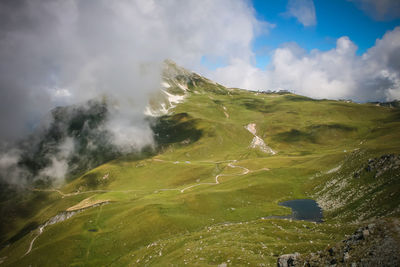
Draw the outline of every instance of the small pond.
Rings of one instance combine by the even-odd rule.
[[[318,206],[317,202],[311,199],[298,199],[294,200],[291,200],[279,203],[279,205],[291,208],[292,210],[292,214],[287,216],[270,216],[266,218],[280,218],[285,219],[283,218],[298,220],[304,220],[308,221],[319,222],[317,223],[323,222],[323,216],[322,209]]]

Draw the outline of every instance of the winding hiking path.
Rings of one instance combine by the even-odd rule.
[[[231,163],[229,163],[228,166],[232,168],[240,168],[244,170],[242,173],[236,174],[219,174],[215,176],[215,182],[213,183],[200,183],[189,186],[180,190],[181,194],[182,193],[188,189],[202,185],[216,185],[220,183],[218,179],[219,177],[226,176],[232,176],[245,175],[249,173],[250,171],[250,170],[244,167],[240,166],[236,166]]]
[[[236,160],[226,160],[224,161],[196,161],[199,163],[206,163],[215,164],[228,163],[228,167],[234,168],[238,168],[243,169],[243,172],[235,174],[219,174],[215,176],[215,182],[203,183],[199,183],[188,186],[182,189],[177,188],[161,189],[155,190],[158,191],[179,191],[182,193],[187,190],[201,185],[216,185],[220,184],[219,177],[228,176],[240,176],[245,175],[249,173],[261,171],[269,171],[269,169],[268,168],[264,168],[256,170],[249,170],[248,168],[241,166],[232,164],[238,161]],[[153,161],[161,162],[165,162],[175,164],[191,164],[191,162],[189,161],[179,162],[181,161],[172,161],[159,159],[155,158],[157,159],[153,159]]]
[[[245,167],[238,165],[234,165],[238,160],[227,160],[225,161],[200,161],[197,163],[217,164],[228,163],[227,167],[234,168],[238,168],[243,170],[239,173],[226,174],[220,173],[215,176],[215,182],[203,183],[197,183],[186,187],[182,189],[178,188],[166,188],[158,189],[153,193],[157,193],[159,191],[178,191],[183,194],[185,191],[198,186],[205,185],[216,185],[220,184],[219,177],[232,176],[241,176],[246,175],[250,173],[261,171],[269,171],[269,168],[264,168],[255,170],[251,170]],[[64,193],[58,189],[53,188],[51,189],[41,189],[33,188],[32,191],[45,192],[55,192],[61,195],[62,198],[72,196],[81,195],[79,194],[97,193],[118,192],[123,193],[136,192],[140,191],[143,192],[148,190],[92,190],[79,192],[69,193]],[[54,221],[51,219],[38,227],[38,233],[31,241],[28,249],[24,256],[30,253],[36,240],[43,232],[45,227],[52,224],[65,220]],[[182,162],[176,161],[170,161],[159,159],[153,159],[153,161],[161,162],[165,162],[175,164],[193,164],[189,161]],[[84,209],[92,207],[89,206]],[[87,254],[88,256],[89,251],[88,249]],[[68,219],[69,215],[65,218]]]
[[[30,253],[32,249],[34,243],[37,238],[43,233],[43,229],[45,228],[44,224],[43,226],[40,226],[39,229],[39,233],[34,237],[30,243],[30,245],[27,251],[23,256],[24,256]]]
[[[245,167],[232,164],[238,161],[236,160],[227,160],[225,161],[200,161],[197,163],[206,163],[215,164],[228,163],[227,167],[234,168],[239,168],[243,170],[243,172],[234,174],[217,174],[215,177],[215,182],[203,183],[199,183],[188,186],[182,189],[178,188],[165,188],[157,189],[153,192],[164,191],[179,191],[182,193],[187,190],[201,185],[216,185],[220,184],[219,178],[226,176],[240,176],[245,175],[249,173],[261,171],[269,171],[268,167],[256,170],[250,170]],[[62,196],[62,198],[70,196],[74,196],[82,194],[97,193],[120,192],[118,193],[141,192],[148,190],[94,190],[84,191],[80,192],[80,191],[72,193],[64,193],[58,189],[53,188],[51,189],[41,189],[33,188],[32,191],[49,192],[56,192]],[[159,159],[153,159],[153,161],[159,162],[163,162],[175,164],[193,164],[189,161],[182,162],[178,161],[171,161]]]
[[[32,191],[45,192],[55,192],[59,193],[62,197],[62,198],[70,196],[81,195],[79,194],[96,193],[101,193],[114,192],[127,193],[132,192],[136,192],[147,191],[145,190],[98,190],[80,191],[72,193],[64,193],[61,191],[57,189],[51,188],[53,189],[40,189],[34,188],[30,190]]]

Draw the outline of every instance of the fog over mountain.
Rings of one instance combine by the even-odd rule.
[[[1,1],[0,7],[0,120],[3,126],[0,135],[2,146],[8,147],[0,159],[1,167],[5,172],[21,179],[21,171],[16,166],[22,152],[14,147],[10,147],[10,143],[25,137],[35,129],[48,128],[54,118],[48,113],[57,106],[78,104],[84,109],[87,102],[92,99],[107,99],[107,117],[101,130],[109,133],[108,139],[114,147],[123,152],[137,151],[146,146],[152,146],[154,142],[151,129],[144,119],[143,111],[148,103],[149,94],[160,89],[162,61],[167,58],[173,58],[181,63],[198,62],[204,54],[224,56],[230,55],[247,56],[247,47],[259,22],[254,17],[253,10],[246,1],[165,1],[161,2],[149,1],[63,1],[43,0],[38,2],[26,1]],[[59,179],[66,173],[65,158],[76,150],[76,142],[64,137],[66,140],[58,140],[61,144],[50,160],[54,169],[43,170]],[[241,36],[225,30],[226,23],[245,33]]]
[[[180,64],[227,86],[261,90],[274,90],[285,89],[316,98],[350,98],[357,101],[391,100],[400,98],[400,27],[389,31],[371,48],[361,56],[356,53],[358,46],[345,36],[338,38],[336,48],[326,51],[305,51],[295,43],[285,44],[273,51],[270,63],[265,70],[255,67],[255,55],[252,45],[256,36],[267,35],[269,31],[279,26],[260,19],[250,2],[244,0],[198,1],[108,1],[104,0],[94,1],[69,0],[13,1],[0,1],[0,121],[3,126],[0,132],[0,142],[3,152],[0,157],[0,169],[10,177],[15,175],[17,184],[23,175],[18,165],[22,157],[21,144],[14,146],[14,142],[19,143],[33,132],[51,134],[54,129],[70,129],[58,124],[54,111],[57,106],[70,106],[74,108],[64,110],[69,117],[61,121],[72,123],[80,111],[93,109],[93,100],[97,103],[107,103],[107,115],[101,125],[94,123],[92,128],[80,124],[79,131],[87,131],[85,136],[74,136],[77,132],[72,130],[56,137],[57,146],[47,150],[34,137],[29,137],[32,152],[29,157],[34,158],[37,151],[48,151],[47,163],[40,167],[43,174],[51,174],[58,180],[63,178],[68,168],[67,158],[89,144],[88,137],[101,135],[112,147],[111,152],[129,153],[154,146],[153,133],[143,113],[149,101],[149,95],[160,90],[162,63],[168,57]],[[318,22],[312,1],[306,1],[303,10],[307,15],[292,11],[297,1],[289,1],[287,15],[295,17],[305,26],[312,26]],[[207,68],[203,63],[204,57],[222,63],[215,69]]]
[[[118,109],[114,108],[112,118],[130,128],[132,124],[141,124],[141,113],[148,101],[148,93],[158,89],[160,82],[160,63],[167,58],[171,58],[181,65],[194,70],[228,86],[264,90],[285,89],[309,96],[320,98],[350,98],[357,101],[392,100],[398,98],[400,93],[398,59],[400,48],[400,31],[397,27],[376,41],[376,45],[359,57],[356,53],[357,45],[345,36],[338,39],[336,48],[328,51],[313,50],[310,54],[294,43],[286,44],[272,52],[271,62],[264,71],[255,67],[252,42],[257,35],[266,33],[277,25],[258,19],[252,6],[246,1],[164,1],[160,3],[153,1],[54,1],[42,0],[34,3],[26,1],[2,1],[0,5],[1,18],[0,39],[0,121],[8,126],[1,131],[1,140],[15,139],[30,131],[51,108],[60,105],[84,102],[93,98],[106,95],[118,102]],[[207,68],[200,63],[204,56],[223,62],[215,71]],[[128,136],[121,134],[121,129],[113,123],[109,126],[119,144]],[[140,127],[135,132],[143,130],[145,134],[148,129]],[[137,115],[131,117],[133,106]],[[288,13],[294,4],[288,3]],[[303,9],[308,15],[307,4]],[[125,140],[133,145],[134,140]],[[391,6],[387,2],[385,11]],[[302,14],[295,14],[300,18]]]
[[[251,7],[244,1],[182,1],[165,1],[158,3],[154,1],[59,1],[41,0],[36,2],[26,1],[2,1],[0,5],[1,18],[0,25],[0,95],[0,119],[4,126],[0,138],[9,140],[22,135],[30,130],[51,108],[59,105],[83,102],[104,95],[115,100],[116,105],[112,112],[109,128],[114,132],[117,143],[139,143],[132,140],[120,140],[128,137],[121,133],[121,125],[125,125],[124,130],[146,133],[148,129],[143,125],[134,129],[129,127],[141,124],[142,113],[147,103],[148,93],[159,89],[161,76],[160,63],[167,58],[173,58],[181,63],[198,62],[204,54],[212,54],[221,56],[232,55],[248,57],[247,48],[257,24]],[[242,37],[235,32],[224,31],[227,24],[245,33]],[[144,137],[143,142],[147,143],[152,140]]]

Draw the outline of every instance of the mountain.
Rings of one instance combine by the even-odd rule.
[[[48,184],[36,184],[1,199],[2,234],[1,238],[0,263],[4,266],[53,266],[76,265],[80,266],[173,265],[222,265],[275,266],[280,255],[298,252],[303,255],[327,250],[361,227],[379,221],[379,225],[389,225],[396,230],[400,213],[400,110],[380,105],[313,99],[287,92],[263,93],[225,87],[178,66],[171,61],[166,61],[160,93],[154,95],[145,112],[153,130],[157,147],[133,154],[122,154],[107,145],[96,151],[88,150],[83,124],[91,124],[89,136],[100,144],[108,144],[102,140],[108,133],[96,131],[106,113],[107,106],[100,101],[93,105],[93,109],[66,108],[54,110],[55,123],[69,122],[55,128],[61,131],[41,143],[72,136],[77,137],[82,148],[73,155],[77,163],[81,157],[85,159],[63,186],[56,188]],[[299,215],[279,203],[297,199],[314,199],[323,210],[323,222],[318,224],[313,217],[298,221]],[[44,168],[36,160],[45,152],[27,157],[33,169]],[[349,251],[349,258],[337,263],[344,265],[362,261]],[[400,237],[394,230],[393,238]],[[97,166],[86,171],[87,166]]]

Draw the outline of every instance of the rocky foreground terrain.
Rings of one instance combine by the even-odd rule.
[[[384,220],[382,219],[361,227],[351,235],[342,241],[331,247],[325,250],[314,253],[306,254],[300,254],[298,253],[281,255],[278,259],[278,266],[282,267],[295,266],[350,266],[354,267],[359,266],[371,267],[380,266],[399,266],[400,262],[400,228],[398,219],[390,219]]]

